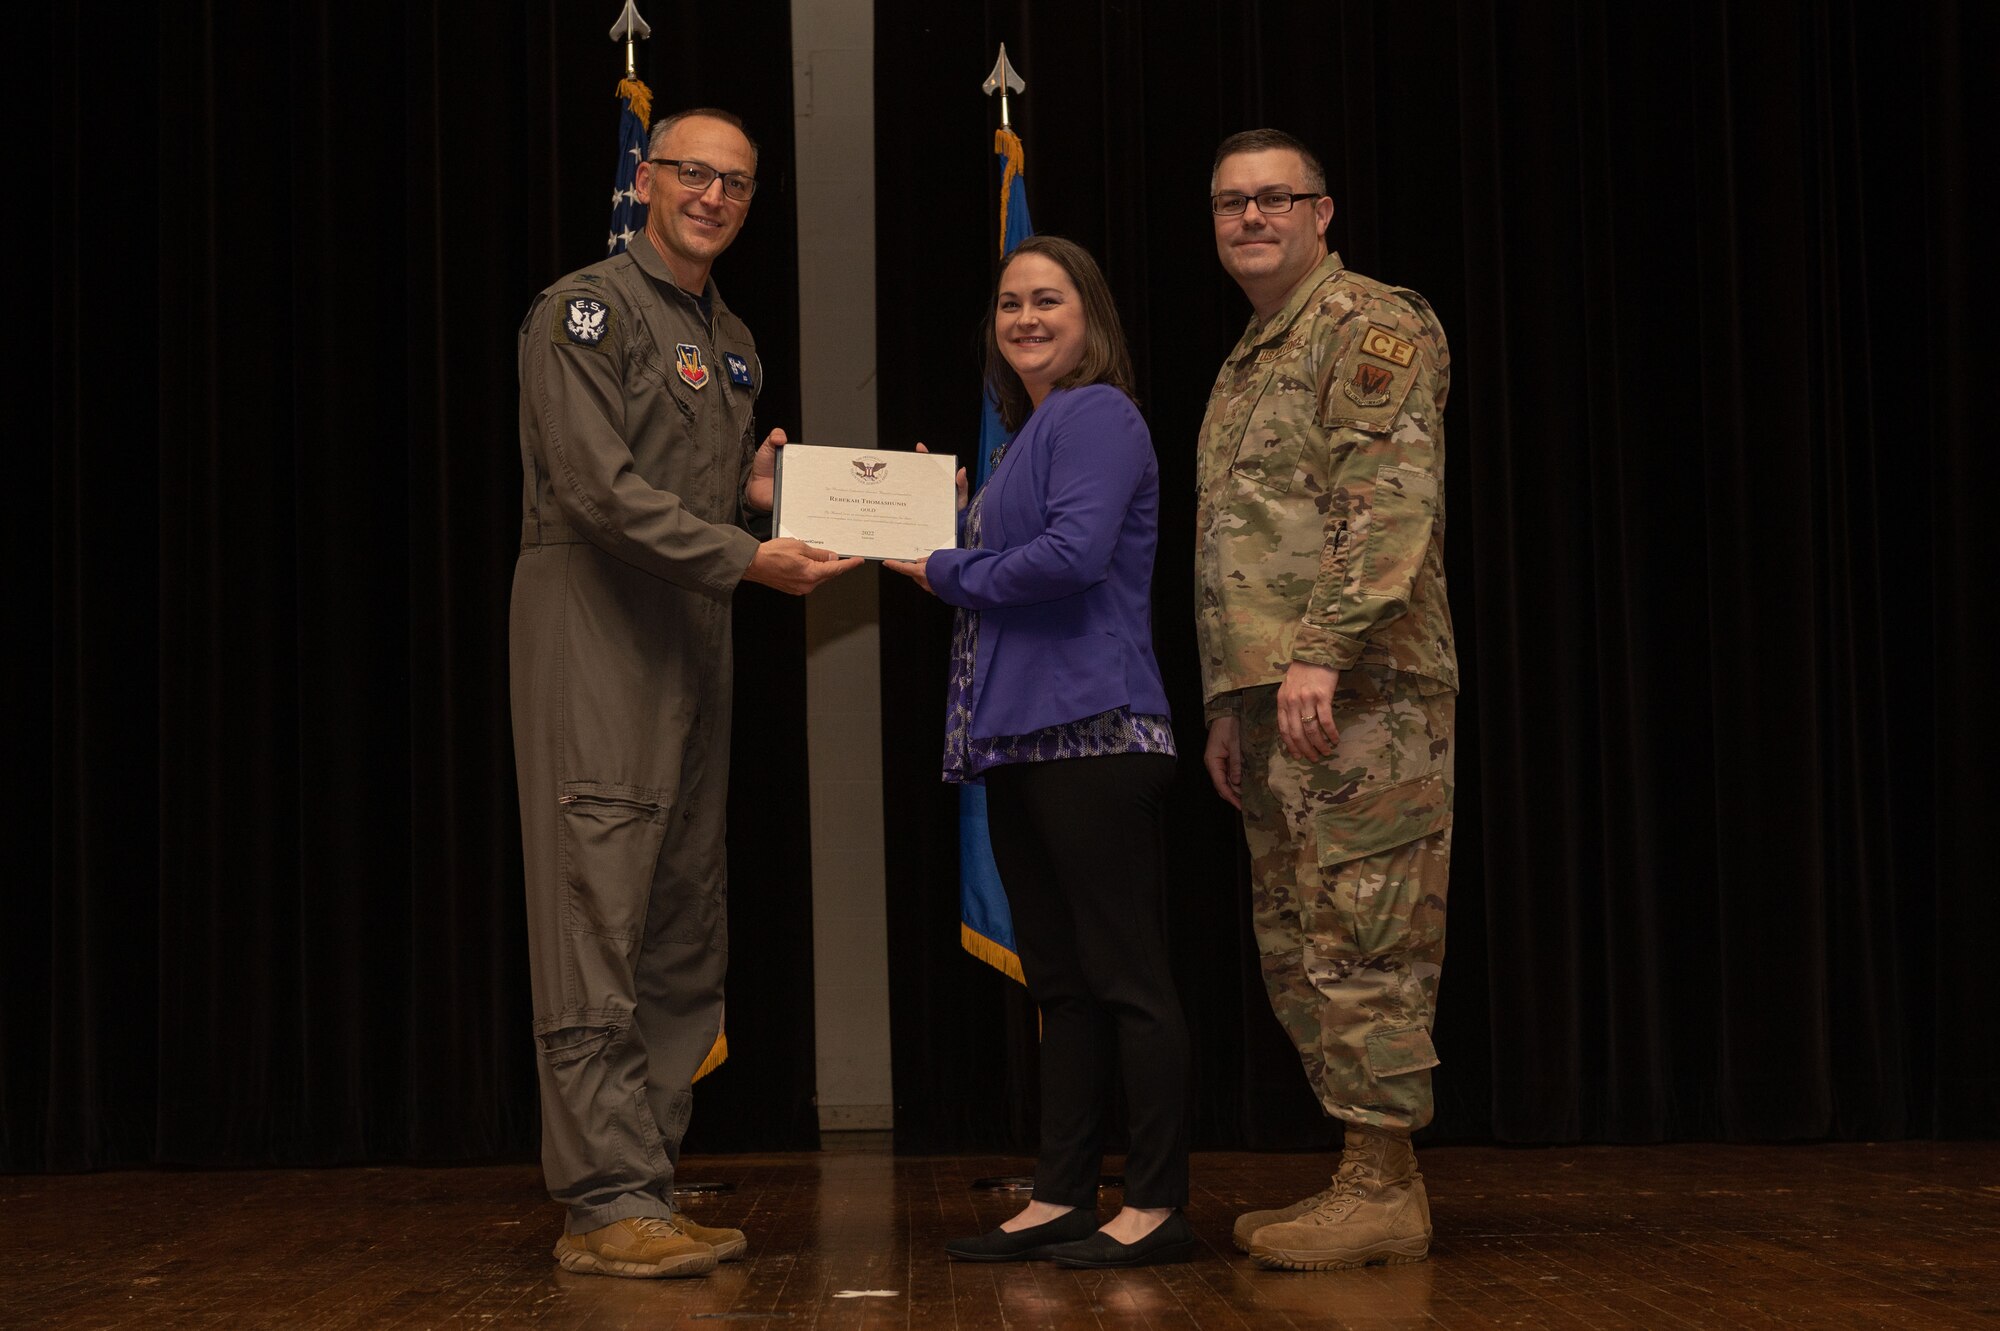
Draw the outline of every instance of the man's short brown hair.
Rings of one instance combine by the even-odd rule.
[[[709,107],[678,111],[655,122],[650,129],[647,146],[647,155],[650,159],[658,150],[665,136],[674,125],[691,118],[705,118],[717,120],[736,128],[750,145],[754,169],[760,158],[760,149],[741,117],[730,111]]]
[[[1228,137],[1219,146],[1212,166],[1210,191],[1214,192],[1221,165],[1226,158],[1240,154],[1282,149],[1296,151],[1303,165],[1305,178],[1293,184],[1301,190],[1324,195],[1326,191],[1325,172],[1318,158],[1304,143],[1292,135],[1276,129],[1262,128],[1239,132]]]

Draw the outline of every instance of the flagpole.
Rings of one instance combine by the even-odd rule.
[[[968,952],[1024,985],[1025,979],[1015,947],[1012,924],[986,836],[986,811],[981,788],[968,786],[960,790],[962,941]],[[1025,82],[1010,62],[1003,42],[991,71],[982,84],[983,93],[999,96],[999,126],[994,139],[994,153],[1004,161],[1001,178],[998,253],[1003,262],[1009,252],[1010,218],[1018,206],[1024,231],[1033,230],[1026,216],[1025,189],[1025,154],[1011,121],[1010,94],[1025,92]],[[980,449],[973,470],[983,484],[990,467],[992,452],[1008,439],[990,396],[983,403]],[[968,1185],[972,1191],[1032,1192],[1032,1175],[1001,1175],[976,1178]],[[976,839],[977,853],[967,854],[968,841]],[[996,898],[989,906],[977,905],[989,896]],[[992,935],[974,929],[975,920]],[[999,933],[990,933],[995,924],[1003,927]]]
[[[1025,983],[1009,909],[991,849],[984,788],[975,784],[960,788],[960,848],[961,946],[971,955],[1019,983]],[[1002,48],[981,89],[990,96],[997,91],[1001,95],[1002,127],[995,132],[993,150],[1001,165],[997,254],[1003,261],[1009,251],[1009,238],[1016,230],[1009,221],[1018,212],[1023,233],[1033,230],[1027,216],[1024,169],[1026,159],[1018,136],[1010,126],[1009,93],[1025,91],[1025,84]],[[974,487],[983,485],[990,475],[992,459],[1009,438],[990,394],[982,392],[978,451],[968,468]]]
[[[625,79],[637,79],[636,56],[637,41],[650,39],[650,27],[636,9],[635,0],[626,0],[622,12],[610,31],[610,37],[615,42],[622,42],[625,49]]]
[[[637,9],[635,0],[624,0],[623,9],[609,31],[610,40],[623,44],[625,61],[624,77],[618,88],[618,95],[626,101],[629,111],[637,119],[641,142],[630,152],[636,159],[644,155],[643,138],[651,123],[651,92],[637,75],[637,42],[650,39],[651,28]],[[721,1065],[728,1058],[728,1044],[724,1030],[719,1028],[711,1049],[690,1080],[698,1081]],[[730,1191],[731,1185],[701,1184],[677,1182],[676,1191]],[[627,196],[635,214],[638,207],[635,186],[626,183]],[[613,233],[612,249],[620,248],[621,233]],[[630,165],[636,175],[637,163],[635,159]],[[621,238],[630,240],[629,230]]]
[[[637,42],[649,38],[650,27],[636,9],[635,0],[624,0],[623,9],[609,31],[610,40],[624,44],[625,71],[613,94],[622,104],[619,125],[619,157],[614,179],[610,224],[606,250],[607,255],[619,254],[644,230],[647,208],[637,197],[637,176],[646,151],[651,112],[652,92],[637,75]]]
[[[620,14],[608,33],[611,40],[624,46],[624,74],[616,95],[626,103],[625,115],[637,123],[629,130],[621,126],[621,135],[637,135],[637,139],[626,137],[627,146],[621,153],[619,178],[615,181],[613,226],[618,227],[620,216],[617,200],[623,194],[629,207],[636,213],[638,206],[632,177],[644,152],[644,135],[650,126],[652,93],[637,75],[637,42],[650,39],[651,28],[637,10],[635,0],[625,0]],[[673,1190],[677,1194],[734,1192],[734,1183],[690,1180],[676,1177]],[[697,1081],[727,1059],[727,1040],[719,1030],[713,1047],[691,1080]],[[613,230],[609,248],[616,254],[636,233],[628,219],[626,231]]]
[[[990,96],[998,92],[1000,109],[1000,130],[1011,131],[1009,92],[1025,92],[1025,83],[1008,59],[1004,42],[1001,42],[995,65],[982,84],[982,91]]]

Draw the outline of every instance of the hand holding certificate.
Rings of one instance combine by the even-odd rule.
[[[779,450],[774,535],[795,538],[842,555],[878,559],[917,560],[936,550],[956,547],[957,461],[952,455],[857,449],[792,443]]]

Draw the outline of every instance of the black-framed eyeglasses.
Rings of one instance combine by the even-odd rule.
[[[1321,196],[1320,192],[1292,192],[1272,190],[1251,195],[1235,192],[1216,193],[1210,200],[1212,213],[1221,216],[1234,216],[1243,214],[1248,204],[1254,200],[1260,212],[1267,216],[1291,211],[1296,202]]]
[[[754,177],[738,172],[724,173],[705,163],[686,159],[647,159],[650,164],[676,167],[676,177],[681,185],[696,192],[705,191],[709,184],[721,176],[725,195],[739,201],[750,201],[759,183]]]

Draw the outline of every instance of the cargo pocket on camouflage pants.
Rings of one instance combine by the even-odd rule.
[[[1418,1127],[1431,1116],[1428,1078],[1408,1077],[1438,1065],[1430,1030],[1443,951],[1450,831],[1450,806],[1446,773],[1437,771],[1316,808],[1311,815],[1321,882],[1307,921],[1304,963],[1308,980],[1321,997],[1321,1047],[1327,1083],[1318,1089],[1329,1110],[1344,1118],[1393,1127]]]

